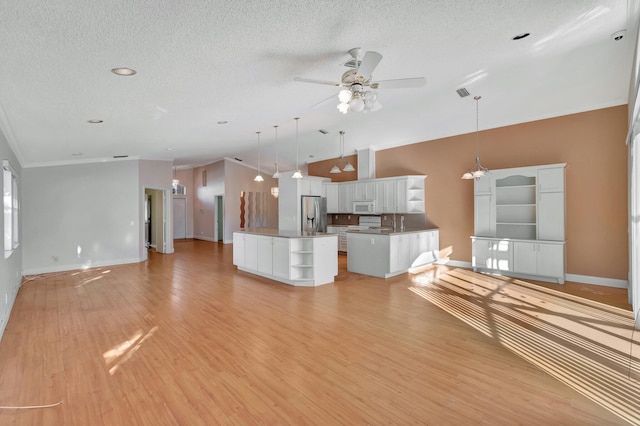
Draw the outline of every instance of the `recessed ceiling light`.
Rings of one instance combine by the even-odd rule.
[[[225,120],[221,120],[216,122],[218,123],[216,124],[222,125],[226,124],[229,122]]]
[[[130,76],[134,75],[138,72],[130,68],[123,67],[119,67],[111,70],[111,72],[117,75],[124,76]]]
[[[166,148],[167,151],[172,151],[172,148]]]
[[[531,34],[529,33],[522,33],[513,37],[512,40],[519,40],[527,37]]]
[[[103,120],[97,119],[90,119],[92,120],[87,120],[87,123],[94,124],[98,124],[103,123]]]

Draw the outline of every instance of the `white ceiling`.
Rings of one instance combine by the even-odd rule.
[[[300,117],[299,164],[339,156],[338,130],[345,130],[345,155],[365,147],[383,148],[471,132],[476,128],[474,96],[460,98],[455,90],[464,86],[473,95],[481,95],[479,121],[480,130],[626,103],[638,16],[638,0],[456,0],[366,1],[360,0],[272,1],[150,0],[122,1],[50,0],[3,0],[0,4],[0,126],[24,166],[96,161],[119,155],[151,159],[174,159],[177,166],[204,164],[225,157],[237,157],[252,165],[257,161],[257,131],[262,131],[262,168],[272,173],[275,160],[274,124],[279,124],[280,170],[293,170],[296,160],[294,117]],[[417,89],[379,89],[378,98],[384,107],[379,112],[339,114],[336,97],[318,104],[338,92],[334,87],[293,81],[294,77],[339,81],[352,47],[380,52],[384,57],[372,75],[375,80],[426,76],[427,86]],[[109,72],[113,67],[131,67],[139,73],[125,78]],[[627,28],[626,37],[616,43],[611,34]],[[511,37],[526,31],[532,35],[516,42]],[[105,120],[102,124],[87,124],[90,119]]]

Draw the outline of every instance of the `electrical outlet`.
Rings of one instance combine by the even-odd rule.
[[[348,215],[348,219],[349,221],[351,216],[349,215]]]

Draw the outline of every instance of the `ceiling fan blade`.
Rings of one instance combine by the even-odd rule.
[[[384,89],[409,88],[417,88],[422,87],[426,84],[426,80],[423,76],[418,78],[408,78],[402,79],[384,80],[371,83],[371,87],[375,88]]]
[[[372,73],[382,59],[382,55],[377,52],[371,51],[367,51],[364,56],[358,69],[358,75],[364,77],[365,81],[370,81]]]
[[[311,108],[314,108],[332,99],[335,99],[337,103],[337,96],[336,94],[332,94],[332,95],[312,105]]]
[[[309,79],[307,79],[299,77],[295,77],[294,80],[299,82],[303,82],[317,84],[329,85],[338,87],[342,87],[344,85],[341,83],[328,81]]]

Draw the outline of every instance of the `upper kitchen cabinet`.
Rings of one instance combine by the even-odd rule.
[[[327,183],[323,183],[323,188],[327,201],[327,213],[340,213],[339,206],[339,183],[325,182]]]
[[[354,198],[355,182],[343,182],[339,184],[339,213],[353,213],[353,204]]]
[[[354,182],[354,201],[370,201],[375,199],[376,195],[376,187],[375,180],[366,180],[364,181],[358,181]]]
[[[425,213],[424,185],[426,176],[413,175],[397,178],[396,183],[396,213]]]
[[[293,172],[282,172],[279,181],[278,212],[278,224],[280,230],[297,231],[301,229],[301,196],[306,195],[310,195],[321,196],[323,192],[323,182],[328,181],[328,178],[315,177],[311,176],[300,179],[292,179]]]

